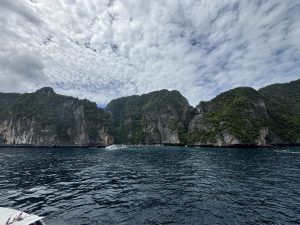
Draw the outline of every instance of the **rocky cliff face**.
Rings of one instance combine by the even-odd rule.
[[[49,145],[107,145],[113,143],[113,138],[110,132],[110,119],[108,114],[103,110],[97,108],[96,104],[85,100],[80,100],[70,97],[58,95],[50,88],[42,88],[34,93],[26,94],[1,94],[0,99],[2,104],[0,108],[0,144],[26,144]]]
[[[162,90],[139,96],[134,96],[126,97],[114,100],[108,104],[107,111],[111,114],[113,119],[114,135],[116,143],[170,143],[172,144],[181,143],[183,134],[187,131],[187,125],[188,117],[191,117],[193,110],[186,99],[177,91]]]
[[[34,93],[24,94],[10,94],[0,93],[0,144],[26,144],[49,145],[108,145],[114,143],[126,143],[133,144],[142,143],[155,144],[159,143],[209,145],[218,146],[249,145],[266,146],[274,144],[300,144],[300,79],[289,83],[271,85],[259,90],[247,87],[236,88],[222,93],[210,101],[200,103],[195,108],[191,107],[186,99],[177,91],[162,90],[139,96],[130,96],[111,101],[105,110],[98,109],[95,103],[88,101],[56,94],[51,88],[42,88]]]
[[[282,144],[299,143],[300,137],[300,80],[285,84],[279,84],[273,85],[263,88],[258,91],[248,87],[242,88],[238,88],[225,92],[208,102],[202,102],[196,107],[197,112],[193,119],[189,122],[189,128],[187,136],[187,142],[191,144],[207,144],[217,146],[246,145],[268,146],[274,144]]]
[[[279,84],[274,84],[263,88],[257,91],[263,96],[268,112],[270,125],[269,126],[271,131],[279,136],[283,143],[300,143],[300,78],[299,80],[293,81],[289,83]]]
[[[208,144],[220,146],[244,144],[256,144],[255,139],[259,137],[260,130],[267,126],[268,116],[264,102],[261,96],[257,92],[257,91],[251,88],[238,88],[225,92],[208,102],[201,102],[196,108],[198,113],[189,124],[188,140],[190,143],[201,144]]]

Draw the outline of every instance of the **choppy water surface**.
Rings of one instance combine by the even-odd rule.
[[[46,216],[45,222],[50,225],[117,224],[216,224],[299,224],[300,218],[300,148],[258,149],[187,148],[170,147],[145,147],[115,150],[95,149],[26,149],[0,148],[0,206],[9,207],[25,210],[39,215]]]

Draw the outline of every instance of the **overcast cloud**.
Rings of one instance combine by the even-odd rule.
[[[117,97],[144,93],[160,89],[178,89],[194,106],[201,100],[208,100],[221,92],[237,86],[251,86],[257,88],[276,82],[285,82],[300,78],[300,0],[183,0],[179,1],[173,0],[164,1],[126,0],[113,1],[95,0],[53,0],[49,1],[39,0],[0,0],[0,92],[30,92],[44,86],[51,86],[59,93],[92,100],[102,105]]]

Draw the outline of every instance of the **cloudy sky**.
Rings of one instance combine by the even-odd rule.
[[[208,100],[221,92],[237,86],[251,86],[257,88],[276,82],[285,82],[300,78],[300,0],[165,0],[59,0],[0,0],[0,92],[31,92],[43,86],[52,86],[57,93],[70,95],[95,101],[100,105],[104,105],[112,99],[117,97],[144,93],[160,89],[178,89],[194,106],[201,100]]]

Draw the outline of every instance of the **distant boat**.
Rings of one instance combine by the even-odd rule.
[[[112,150],[123,149],[127,148],[127,146],[122,144],[123,145],[117,145],[113,144],[115,145],[110,145],[105,148],[107,150]]]
[[[43,217],[31,214],[28,214],[24,212],[12,209],[0,207],[0,225],[44,225],[46,224],[42,221]]]

